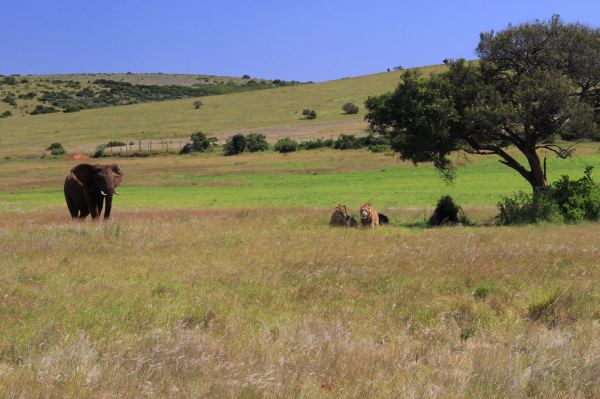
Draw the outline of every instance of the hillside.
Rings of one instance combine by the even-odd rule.
[[[360,133],[365,128],[363,102],[369,96],[383,93],[395,88],[402,72],[395,71],[325,82],[208,97],[203,97],[204,106],[198,110],[192,106],[193,99],[187,99],[86,110],[75,113],[61,113],[0,119],[0,156],[34,154],[39,155],[47,144],[59,141],[70,151],[93,148],[96,144],[115,139],[127,141],[131,140],[187,138],[191,133],[199,130],[223,137],[237,131],[257,130],[265,134],[272,140],[284,136],[300,138],[319,136],[333,136],[343,133]],[[353,102],[361,107],[357,115],[344,115],[340,107],[347,102]],[[305,108],[315,109],[319,117],[314,120],[303,120],[301,112]],[[441,65],[420,68],[424,75],[442,71],[445,66]]]
[[[60,112],[71,113],[83,110],[123,105],[188,98],[193,97],[216,95],[294,85],[299,83],[279,80],[254,79],[246,76],[242,78],[202,75],[160,74],[72,74],[64,75],[0,76],[0,117],[24,116]]]

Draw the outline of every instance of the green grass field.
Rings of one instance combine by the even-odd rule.
[[[118,162],[125,174],[125,181],[116,202],[121,209],[160,209],[302,207],[329,208],[341,202],[356,208],[368,200],[381,209],[414,207],[431,209],[442,195],[451,194],[460,204],[493,207],[501,197],[518,190],[529,190],[527,183],[517,174],[495,160],[475,156],[459,161],[458,177],[452,185],[444,183],[436,171],[429,165],[414,166],[395,157],[371,153],[365,150],[338,151],[334,150],[300,151],[283,156],[272,152],[225,157],[215,154],[145,159],[103,159],[104,163]],[[30,161],[2,161],[0,203],[0,211],[25,211],[64,207],[62,181],[76,160],[58,160]],[[600,165],[600,155],[593,153],[565,160],[550,158],[548,165],[551,181],[565,174],[580,177],[586,165]],[[593,146],[587,146],[588,152],[593,151]],[[27,184],[20,188],[20,182]]]

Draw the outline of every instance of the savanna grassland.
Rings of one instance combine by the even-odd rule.
[[[396,158],[360,150],[316,150],[283,155],[270,152],[226,157],[213,153],[191,156],[101,160],[119,163],[126,175],[109,222],[71,222],[62,200],[62,180],[76,160],[0,160],[0,395],[8,397],[405,397],[409,398],[554,397],[593,398],[600,396],[600,229],[597,224],[494,227],[493,220],[497,199],[517,189],[528,189],[518,177],[495,160],[460,156],[457,183],[446,186],[429,165],[415,167]],[[392,225],[371,230],[329,228],[328,221],[333,205],[345,201],[355,215],[359,204],[368,200],[391,217]],[[440,195],[450,192],[476,225],[468,227],[425,229],[424,222]],[[548,159],[551,180],[566,173],[579,178],[585,165],[599,165],[596,145],[582,145],[577,156],[565,161]]]

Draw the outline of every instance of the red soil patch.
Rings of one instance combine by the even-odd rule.
[[[67,159],[83,159],[90,158],[90,156],[86,154],[73,154],[68,156],[64,158]]]

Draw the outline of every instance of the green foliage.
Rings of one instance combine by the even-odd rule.
[[[15,97],[13,93],[9,92],[1,101],[15,107],[17,106],[17,103]]]
[[[211,148],[211,144],[206,134],[202,132],[196,132],[198,133],[193,133],[191,136],[192,146],[195,151],[200,152],[204,152],[210,149]]]
[[[363,147],[363,142],[359,139],[354,136],[355,135],[350,135],[342,134],[335,140],[334,144],[334,148],[339,150],[356,149]]]
[[[584,220],[590,220],[594,221],[600,219],[600,184],[594,182],[591,176],[592,166],[587,166],[584,172],[584,176],[574,181],[565,175],[551,185],[545,190],[537,192],[533,196],[519,191],[511,197],[505,197],[498,203],[499,213],[496,218],[497,224],[504,225],[534,223],[542,221],[578,223]]]
[[[226,143],[223,148],[223,153],[227,156],[239,154],[243,152],[246,147],[246,137],[242,134],[236,134],[227,139]]]
[[[598,220],[600,217],[600,184],[594,182],[591,176],[593,167],[587,166],[584,172],[584,176],[577,180],[570,179],[569,176],[564,175],[550,186],[550,191],[553,198],[556,202],[566,222],[577,223],[586,220]]]
[[[65,154],[66,152],[63,146],[59,143],[53,143],[48,147],[47,146],[46,150],[51,152],[51,155],[55,155],[56,156]]]
[[[280,138],[274,146],[274,151],[281,153],[287,153],[294,152],[299,148],[299,144],[294,140],[289,138]]]
[[[455,203],[451,196],[445,195],[440,198],[432,215],[427,222],[428,226],[437,226],[449,224],[470,224],[464,213],[461,207]]]
[[[299,144],[299,148],[302,149],[309,150],[323,148],[332,148],[334,145],[335,141],[333,139],[327,138],[329,139],[317,139],[304,141]]]
[[[20,99],[23,99],[30,100],[35,98],[37,94],[36,92],[27,92],[29,93],[21,94],[17,97]]]
[[[563,217],[557,204],[548,190],[541,190],[531,194],[520,191],[511,196],[504,197],[499,201],[497,205],[499,212],[496,218],[496,224],[503,225],[528,224],[542,222],[559,223],[563,221]]]
[[[600,141],[600,128],[594,119],[595,117],[595,113],[593,107],[586,103],[582,102],[574,104],[570,117],[562,127],[559,132],[562,139],[565,140],[589,140]]]
[[[0,82],[0,84],[12,85],[16,85],[17,83],[15,77],[9,76],[5,76]]]
[[[12,112],[7,110],[8,111],[6,111],[1,114],[0,113],[0,118],[6,118],[12,116]]]
[[[51,113],[59,112],[56,108],[49,106],[37,105],[34,110],[29,114],[34,115]]]
[[[317,115],[316,111],[309,109],[303,109],[302,114],[305,118],[306,119],[316,119]]]
[[[347,114],[357,114],[360,108],[353,103],[346,103],[342,106],[342,110]]]
[[[600,57],[600,31],[581,24],[563,24],[557,16],[548,21],[537,21],[516,26],[509,25],[504,31],[482,33],[477,51],[480,61],[468,64],[465,60],[447,61],[449,69],[445,72],[426,80],[411,71],[404,73],[402,81],[394,92],[367,99],[365,104],[368,111],[366,117],[372,131],[390,137],[392,147],[402,158],[416,163],[432,162],[449,181],[454,177],[454,169],[449,156],[454,150],[465,149],[475,153],[498,155],[504,164],[518,172],[536,190],[546,186],[538,150],[552,139],[578,107],[577,102],[587,104],[587,108],[596,107],[600,100],[600,94],[595,85],[586,82],[597,82],[600,76],[600,68],[597,61]],[[524,164],[503,149],[512,143],[522,152],[528,164]]]
[[[385,144],[375,144],[369,146],[369,150],[373,153],[388,153],[391,151],[391,147],[389,145]]]
[[[258,133],[252,133],[247,135],[245,139],[246,143],[246,150],[250,152],[254,152],[265,151],[269,149],[269,145],[266,140],[266,136],[262,134]]]
[[[126,143],[121,141],[109,141],[106,145],[107,149],[109,147],[117,147],[126,146]]]
[[[96,147],[95,152],[91,155],[93,159],[94,158],[100,158],[105,156],[104,151],[106,148],[106,144],[101,144],[97,146]]]
[[[487,281],[483,281],[475,286],[474,288],[473,295],[475,299],[480,300],[485,300],[488,296],[498,290],[497,289],[497,288],[493,282]]]

